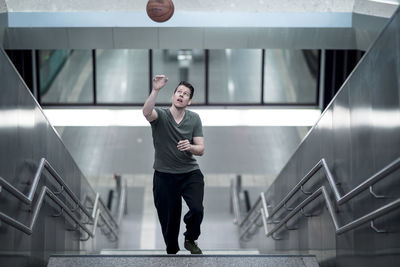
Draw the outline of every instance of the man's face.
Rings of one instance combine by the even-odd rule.
[[[191,104],[191,101],[190,96],[191,90],[185,86],[183,85],[179,85],[175,92],[173,96],[173,105],[177,108],[183,108]]]

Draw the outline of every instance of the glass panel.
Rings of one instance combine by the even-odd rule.
[[[264,89],[264,102],[267,103],[316,103],[318,73],[319,69],[319,55],[318,50],[265,50]]]
[[[160,74],[164,74],[169,78],[167,86],[160,91],[157,101],[157,103],[171,103],[171,98],[176,87],[180,81],[187,81],[193,85],[195,92],[193,97],[192,104],[205,104],[205,55],[204,50],[194,49],[182,49],[180,50],[153,50],[153,75]]]
[[[39,53],[39,74],[41,102],[44,103],[93,103],[93,75],[92,50],[41,50]]]
[[[149,94],[149,50],[123,49],[125,50],[96,50],[96,74],[97,78],[96,82],[97,92],[97,103],[144,103]]]
[[[227,49],[223,50],[210,50],[209,55],[209,103],[261,103],[261,74],[262,54],[262,50],[236,49]]]

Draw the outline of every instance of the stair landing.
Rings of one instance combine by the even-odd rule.
[[[317,267],[319,266],[314,256],[304,255],[244,255],[193,255],[187,255],[182,255],[55,255],[50,257],[48,267],[87,267],[118,266],[122,267],[151,266],[218,266],[222,267],[243,266],[289,267]]]

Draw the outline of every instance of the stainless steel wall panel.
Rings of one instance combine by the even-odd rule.
[[[4,28],[0,33],[4,32],[2,43],[6,49],[114,49],[123,48],[138,49],[149,48],[172,49],[193,48],[212,49],[241,48],[246,49],[250,48],[287,49],[357,49],[366,50],[376,36],[376,31],[350,28],[261,28],[257,27],[239,28],[169,27],[171,28],[161,27],[157,28],[153,27],[112,27],[108,28],[102,27],[87,28],[83,27],[69,28],[39,28]],[[190,39],[184,36],[179,34],[183,32],[189,32]],[[172,38],[169,34],[176,36],[178,40],[182,40],[184,47],[180,42],[176,42],[176,38]]]
[[[41,109],[38,105],[2,50],[0,54],[0,76],[2,80],[0,90],[0,176],[21,191],[27,194],[41,158],[45,157],[75,194],[80,198],[87,194],[94,200],[94,192],[51,125],[48,122]],[[58,217],[52,217],[59,211],[50,199],[46,198],[44,202],[32,231],[32,235],[28,235],[2,222],[0,226],[0,240],[7,240],[7,242],[0,242],[0,265],[9,266],[45,266],[49,255],[54,252],[73,251],[79,251],[81,247],[79,237],[75,231],[66,231],[73,226],[70,221],[65,215]],[[3,189],[0,193],[0,212],[27,224],[33,215],[28,206]],[[42,175],[32,205],[36,203],[40,189],[45,185],[53,191],[57,191],[61,188],[46,170]],[[116,244],[103,239],[99,238],[94,241],[97,247],[106,245],[112,247]],[[62,200],[66,201],[66,196],[59,196]]]
[[[371,38],[360,39],[357,45],[355,31],[351,28],[189,28],[178,28],[174,27],[168,28],[141,27],[135,28],[130,27],[112,28],[88,28],[78,27],[76,28],[3,28],[4,35],[2,43],[6,49],[108,49],[129,48],[133,49],[154,48],[169,48],[182,49],[183,46],[168,35],[170,33],[183,40],[184,48],[201,48],[205,49],[232,48],[307,49],[356,49],[363,45],[362,49],[366,49],[371,43]],[[179,34],[188,31],[191,39]]]
[[[266,193],[267,204],[275,206],[293,187],[321,158],[325,158],[332,173],[338,183],[340,194],[344,195],[393,161],[400,157],[400,84],[399,79],[400,59],[400,15],[398,10],[395,16],[356,68],[317,123],[308,134]],[[315,204],[306,207],[307,213],[310,209],[321,214],[316,217],[302,218],[303,222],[298,221],[299,230],[287,231],[282,234],[283,240],[275,241],[275,245],[259,242],[260,251],[268,252],[274,249],[283,252],[298,252],[311,251],[316,254],[322,266],[397,266],[400,259],[400,210],[396,210],[373,221],[376,228],[387,232],[379,233],[373,230],[368,222],[340,235],[336,235],[333,223],[322,201],[318,200]],[[398,169],[374,185],[372,191],[386,198],[376,198],[367,189],[344,204],[335,206],[340,227],[400,197],[400,169]],[[331,199],[335,199],[324,176],[320,170],[307,184],[306,191],[312,191],[322,185],[326,186]],[[288,204],[298,204],[304,198],[299,191]],[[280,211],[276,216],[283,215],[288,211]]]
[[[144,49],[157,49],[159,46],[159,41],[158,28],[113,28],[114,43],[113,48],[119,49],[124,48],[129,49],[127,48]]]
[[[0,13],[0,27],[9,27],[8,36],[5,47],[9,49],[56,49],[143,48],[149,47],[178,49],[187,48],[201,48],[205,49],[224,48],[332,49],[367,49],[381,28],[387,21],[388,14],[394,11],[397,5],[388,5],[385,11],[370,10],[361,14],[347,10],[335,11],[330,7],[321,11],[310,10],[308,4],[305,12],[294,12],[291,7],[285,7],[278,12],[269,6],[268,10],[258,11],[251,10],[247,12],[240,10],[233,12],[226,12],[230,7],[225,5],[222,12],[197,11],[192,10],[188,13],[180,11],[176,12],[171,20],[162,24],[154,23],[148,18],[143,9],[139,11],[122,9],[100,10],[96,7],[92,11],[74,10],[61,10],[66,7],[53,3],[50,10],[27,9],[23,3],[24,11],[10,10],[6,12]],[[153,47],[155,43],[151,38],[145,38],[156,30],[158,40],[163,40],[163,28],[175,35],[187,30],[192,38],[185,39],[185,47],[174,45],[174,38],[167,40],[166,46]],[[129,42],[130,37],[125,36],[120,32],[139,32],[141,37],[135,38],[133,42]],[[201,39],[201,42],[194,41]]]
[[[6,12],[7,12],[7,5],[5,1],[6,0],[1,0],[0,3],[0,14]]]
[[[204,36],[205,28],[158,28],[159,43],[159,47],[165,49],[172,49],[177,48],[181,49],[190,48],[197,48],[201,49],[204,48]]]
[[[247,33],[248,43],[247,48],[295,49],[339,49],[353,49],[356,45],[354,32],[354,28],[255,28],[253,29],[247,29]],[[340,35],[340,39],[336,37]]]
[[[96,48],[100,49],[113,48],[114,43],[113,39],[114,39],[112,28],[68,28],[68,47],[79,47],[79,49],[89,49]]]
[[[332,144],[333,142],[332,151],[332,158],[327,161],[329,167],[336,180],[340,185],[340,191],[342,195],[354,188],[354,184],[351,180],[351,164],[352,152],[351,147],[352,143],[351,120],[351,114],[349,106],[349,95],[347,91],[342,91],[335,99],[335,100],[329,108],[332,114]],[[351,212],[352,208],[351,201],[350,203],[346,203],[340,207],[340,220],[341,225],[354,219],[355,219],[354,214]],[[323,227],[323,230],[329,232],[331,238],[336,238],[334,228],[328,228]],[[328,215],[324,220],[332,220]],[[319,156],[323,157],[326,155],[322,154]],[[331,194],[331,199],[335,199],[334,198]],[[328,187],[329,191],[330,193],[330,187]]]
[[[69,38],[68,34],[67,29],[63,28],[7,28],[5,33],[4,40],[4,47],[10,49],[52,49],[56,48],[61,49],[66,49],[68,46],[68,42]]]
[[[309,234],[314,236],[315,232],[320,232],[320,241],[319,239],[321,245],[318,247],[312,247],[312,252],[318,252],[320,261],[324,263],[324,265],[329,266],[334,266],[334,260],[332,260],[336,258],[337,251],[336,250],[337,246],[337,242],[336,237],[333,230],[334,226],[328,211],[325,207],[325,203],[323,203],[321,209],[318,211],[316,211],[317,216],[315,217],[316,223],[314,227],[309,230]],[[318,212],[321,212],[320,216]],[[319,224],[317,227],[317,222]],[[319,248],[324,248],[322,250]]]
[[[0,47],[3,48],[4,44],[4,37],[6,29],[7,21],[7,14],[3,13],[0,13]]]
[[[247,48],[248,38],[247,34],[249,29],[233,28],[224,28],[224,30],[212,28],[204,28],[204,46],[211,49],[239,48]]]
[[[370,45],[376,38],[378,34],[381,30],[387,23],[387,19],[383,17],[366,15],[365,14],[353,13],[352,19],[352,23],[354,30],[354,35],[357,46],[360,50],[367,50]]]

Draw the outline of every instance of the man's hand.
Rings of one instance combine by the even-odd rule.
[[[179,151],[186,151],[190,150],[191,146],[190,142],[188,142],[190,141],[186,139],[184,140],[179,141],[177,147]]]
[[[168,78],[164,75],[156,75],[153,79],[153,89],[157,91],[158,91],[165,86],[168,80]]]
[[[157,97],[160,89],[164,87],[168,80],[169,79],[164,76],[166,75],[156,75],[153,79],[153,88],[143,107],[142,112],[147,121],[151,122],[157,119],[158,115],[154,108],[156,100]]]
[[[187,139],[179,141],[177,147],[179,151],[187,151],[197,156],[202,156],[204,153],[204,137],[193,137],[193,144],[190,143]]]

